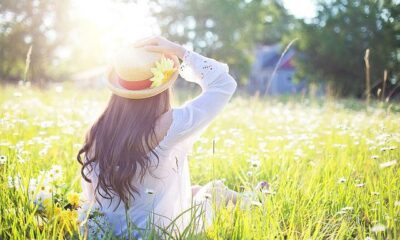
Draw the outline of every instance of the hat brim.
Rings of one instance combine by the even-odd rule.
[[[173,55],[168,55],[167,57],[174,61],[174,66],[176,70],[172,76],[163,84],[157,87],[152,88],[148,88],[140,90],[130,90],[125,88],[120,85],[118,81],[118,77],[114,69],[111,69],[108,73],[107,79],[106,83],[108,88],[115,94],[121,97],[132,99],[142,99],[152,97],[168,89],[175,81],[178,77],[179,73],[179,65],[180,65],[178,57]]]

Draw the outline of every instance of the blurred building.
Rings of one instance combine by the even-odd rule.
[[[296,54],[295,49],[289,49],[279,62],[281,55],[284,50],[278,43],[274,45],[270,45],[258,46],[255,51],[256,57],[255,61],[252,67],[248,86],[248,90],[252,93],[258,92],[262,95],[266,94],[270,95],[291,94],[299,93],[307,90],[307,82],[304,80],[297,82],[294,81],[294,77],[296,70],[293,64],[293,60]],[[275,74],[273,74],[275,67],[276,69]]]

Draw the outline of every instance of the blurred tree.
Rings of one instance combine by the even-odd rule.
[[[0,71],[0,80],[17,81],[24,78],[24,72],[27,53],[31,45],[32,51],[30,57],[30,67],[28,73],[28,79],[35,83],[42,83],[48,80],[51,76],[52,67],[56,67],[59,62],[59,52],[68,35],[68,29],[71,27],[67,10],[70,4],[70,0],[2,0],[0,3]]]
[[[238,81],[242,83],[246,81],[254,55],[253,50],[256,43],[275,43],[281,40],[282,36],[294,27],[293,22],[293,17],[289,15],[280,0],[204,0],[200,1],[196,0],[152,0],[152,9],[160,25],[163,35],[171,39],[187,45],[197,51],[213,58],[219,59],[226,62],[230,65],[231,73],[235,75]]]
[[[366,49],[370,49],[371,78],[372,84],[382,80],[386,68],[389,73],[389,79],[393,82],[399,81],[400,67],[400,19],[398,1],[394,0],[337,0],[333,1],[318,1],[318,16],[309,24],[301,20],[292,35],[299,38],[297,45],[300,51],[304,53],[302,58],[295,62],[298,68],[298,77],[305,77],[312,81],[327,81],[339,95],[346,96],[350,95],[360,97],[365,93],[365,68],[364,57]]]

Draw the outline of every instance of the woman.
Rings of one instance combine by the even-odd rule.
[[[201,205],[201,211],[205,212],[206,223],[196,222],[197,231],[211,222],[212,217],[211,198],[215,197],[217,204],[226,203],[230,200],[236,203],[236,193],[226,188],[221,181],[214,181],[202,187],[198,186],[191,187],[187,156],[197,136],[212,121],[228,102],[235,91],[237,84],[229,74],[227,65],[185,49],[179,45],[161,37],[153,37],[137,42],[133,48],[122,50],[122,57],[117,57],[108,80],[108,85],[113,94],[107,107],[88,133],[83,148],[79,151],[78,160],[82,165],[83,187],[84,193],[89,200],[98,204],[100,210],[111,224],[115,235],[124,235],[129,233],[128,225],[141,229],[152,227],[159,229],[169,229],[176,234],[184,230],[194,216],[200,216],[197,211],[193,216],[193,209]],[[179,73],[186,80],[199,84],[202,89],[202,94],[179,108],[171,108],[169,88]],[[159,75],[156,68],[151,68],[149,62],[153,65],[156,58],[158,67],[167,79],[155,78]],[[143,231],[134,231],[135,236],[144,235]],[[149,80],[147,72],[152,72],[153,78]],[[159,59],[160,53],[169,59]],[[176,57],[183,61],[180,66]]]

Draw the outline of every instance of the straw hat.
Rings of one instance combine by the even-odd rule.
[[[171,55],[164,55],[159,53],[149,52],[142,48],[129,47],[122,49],[115,55],[113,64],[107,76],[107,87],[115,94],[124,98],[137,99],[149,98],[162,92],[169,88],[177,78],[179,74],[178,70],[180,64],[177,56]],[[156,67],[156,63],[164,57],[172,60],[174,65],[174,72],[166,79],[160,85],[152,86],[152,79],[154,75],[151,69]]]

